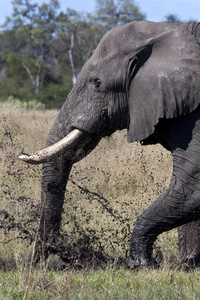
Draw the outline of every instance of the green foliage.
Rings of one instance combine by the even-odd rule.
[[[8,54],[7,59],[8,75],[12,77],[21,76],[21,73],[24,71],[22,66],[20,62],[20,59],[18,54],[14,52],[12,52]]]
[[[34,96],[34,92],[33,87],[22,64],[21,59],[21,58],[18,53],[14,52],[10,52],[7,56],[6,60],[7,72],[7,76],[4,76],[0,77],[0,86],[1,92],[0,99],[3,101],[11,96],[22,99],[22,101],[28,101],[31,99],[35,98]],[[31,60],[27,58],[25,61],[27,60],[29,64],[31,64]]]
[[[99,23],[107,29],[105,30],[110,30],[110,29],[127,23],[133,21],[140,21],[145,19],[145,14],[141,13],[137,5],[136,6],[133,0],[97,0],[96,3],[96,10],[97,22],[101,22]]]
[[[26,101],[22,101],[19,99],[15,98],[12,96],[11,96],[6,100],[8,101],[0,102],[0,108],[7,108],[12,109],[10,108],[19,109],[28,109],[41,110],[45,109],[45,104],[38,101],[34,99],[32,100]]]
[[[50,109],[55,108],[61,108],[62,105],[66,99],[67,95],[69,94],[71,89],[71,85],[69,84],[61,84],[51,83],[41,90],[41,91],[38,97],[39,102],[43,104],[45,107]]]
[[[74,10],[68,9],[65,13],[59,11],[59,2],[56,0],[50,0],[48,4],[46,3],[39,5],[30,0],[13,0],[13,15],[7,19],[4,25],[4,30],[0,34],[0,41],[1,45],[0,52],[0,101],[4,101],[11,96],[17,99],[21,99],[21,103],[35,101],[43,104],[47,108],[60,108],[72,88],[72,77],[76,79],[85,62],[92,54],[103,34],[114,26],[120,25],[130,21],[144,19],[144,15],[139,10],[132,0],[120,1],[109,0],[97,1],[97,9],[94,15],[88,14],[81,14]]]
[[[180,23],[181,21],[177,16],[177,15],[172,14],[168,14],[165,19],[164,21],[170,23]]]

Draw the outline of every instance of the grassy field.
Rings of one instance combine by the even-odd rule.
[[[47,135],[58,112],[54,111],[39,111],[11,110],[0,108],[0,114],[0,259],[0,299],[200,299],[200,293],[199,270],[187,273],[174,267],[178,256],[177,234],[176,230],[160,235],[155,245],[155,256],[159,248],[163,256],[163,261],[159,270],[143,270],[131,271],[117,264],[119,257],[125,257],[129,249],[129,239],[136,220],[139,214],[166,189],[169,183],[172,169],[171,155],[158,145],[154,146],[143,147],[138,144],[127,144],[126,139],[126,131],[116,132],[112,137],[103,140],[93,152],[82,161],[73,166],[67,189],[62,222],[62,232],[67,236],[69,244],[81,243],[96,252],[100,251],[103,256],[108,258],[108,263],[98,268],[92,267],[92,263],[88,266],[82,266],[81,262],[73,267],[62,271],[54,270],[56,257],[50,257],[49,261],[35,268],[24,263],[24,256],[32,251],[39,222],[40,208],[40,192],[41,166],[29,166],[16,159],[21,152],[32,152],[44,146]]]

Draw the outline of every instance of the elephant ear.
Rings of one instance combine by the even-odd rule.
[[[186,30],[177,24],[158,24],[156,29],[154,24],[148,23],[148,36],[150,32],[155,35],[145,41],[143,37],[144,46],[139,49],[137,54],[138,60],[129,87],[129,96],[128,101],[129,107],[128,142],[141,141],[153,134],[154,130],[160,119],[164,119],[175,118],[191,112],[196,109],[200,102],[200,47],[194,36]],[[140,36],[142,36],[140,28]]]

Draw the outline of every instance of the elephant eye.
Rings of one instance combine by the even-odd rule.
[[[91,78],[90,81],[91,87],[95,88],[99,88],[101,84],[101,81],[97,78]]]

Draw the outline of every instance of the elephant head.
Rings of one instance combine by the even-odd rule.
[[[84,66],[75,85],[64,104],[48,136],[46,148],[31,155],[21,155],[21,159],[30,163],[43,163],[42,196],[44,207],[40,227],[40,239],[46,241],[49,235],[58,234],[60,224],[64,193],[68,176],[73,163],[87,155],[97,144],[102,137],[110,135],[117,130],[127,128],[127,134],[128,142],[141,141],[153,141],[160,142],[164,145],[163,139],[166,133],[159,128],[163,127],[163,120],[175,120],[188,115],[197,109],[200,101],[200,49],[198,41],[186,25],[145,22],[133,22],[109,31],[102,39],[91,57]],[[140,248],[142,252],[146,250]],[[149,255],[145,254],[145,258]]]

